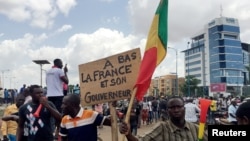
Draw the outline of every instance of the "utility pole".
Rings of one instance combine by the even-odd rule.
[[[3,90],[5,88],[4,83],[4,73],[9,71],[11,70],[7,69],[5,70],[1,70],[2,74],[2,81],[1,79]]]
[[[176,53],[176,95],[178,95],[178,53],[177,49],[170,47],[167,48],[173,49]]]
[[[188,77],[187,75],[188,81],[188,95],[190,98],[190,82],[189,69],[189,56],[190,58],[189,53],[189,46],[190,42],[188,42],[187,45],[187,53],[188,57],[187,60],[188,64],[187,62],[188,70]]]

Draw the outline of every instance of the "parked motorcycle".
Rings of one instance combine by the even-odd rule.
[[[231,125],[233,124],[229,122],[227,118],[215,118],[215,122],[216,120],[215,124],[218,125]]]

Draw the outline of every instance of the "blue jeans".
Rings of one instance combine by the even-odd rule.
[[[8,134],[9,141],[16,141],[16,135],[10,134]]]
[[[214,115],[215,111],[210,111],[209,114],[209,123],[211,124],[215,124],[215,116]]]
[[[137,127],[138,129],[137,125],[132,125],[131,127],[131,131],[132,135],[136,136],[137,134]]]
[[[158,111],[153,111],[153,117],[155,120],[156,122],[158,120],[159,116],[158,115]]]
[[[151,123],[153,118],[153,113],[154,112],[150,111],[148,113],[148,123]]]

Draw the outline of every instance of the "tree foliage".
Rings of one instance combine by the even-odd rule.
[[[201,81],[194,76],[190,75],[188,76],[186,76],[185,79],[185,83],[182,85],[180,85],[180,90],[183,94],[183,96],[191,96],[189,97],[196,96],[201,96],[203,94],[202,89],[198,87],[198,85]],[[190,94],[189,92],[190,89]]]

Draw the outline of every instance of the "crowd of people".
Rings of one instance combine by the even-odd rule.
[[[6,105],[15,103],[15,97],[17,96],[18,92],[18,90],[16,89],[6,89],[6,88],[4,89],[0,87],[0,106],[5,104]]]
[[[47,71],[46,78],[46,91],[40,86],[35,84],[27,86],[23,85],[12,104],[7,106],[2,117],[3,122],[1,128],[4,141],[52,141],[56,140],[67,141],[80,141],[84,140],[93,141],[97,141],[97,136],[98,128],[104,125],[111,126],[111,121],[109,117],[108,103],[102,103],[93,105],[93,109],[87,109],[81,106],[80,99],[80,90],[78,84],[72,93],[66,92],[69,81],[67,75],[68,69],[66,64],[63,68],[63,63],[61,59],[54,59],[54,65],[51,69]],[[117,116],[120,118],[119,129],[120,133],[125,135],[128,141],[148,141],[155,140],[159,141],[172,140],[197,140],[199,127],[198,126],[200,109],[199,102],[199,98],[182,97],[178,96],[164,97],[144,97],[143,101],[134,100],[130,114],[129,123],[123,121],[124,116]],[[207,124],[215,124],[216,112],[222,110],[226,111],[228,122],[233,125],[250,125],[250,102],[239,103],[239,98],[234,98],[230,97],[226,98],[222,97],[221,98],[207,97],[211,102],[207,115]],[[112,104],[120,110],[117,112],[126,115],[129,99],[121,101]],[[147,125],[156,123],[153,129],[143,136],[138,136],[137,131],[142,125]],[[205,133],[203,141],[207,141],[207,133]]]
[[[106,125],[110,126],[111,124],[110,119],[97,111],[84,109],[80,104],[80,90],[78,84],[74,89],[72,93],[65,93],[65,87],[67,87],[69,80],[67,76],[68,69],[66,64],[63,68],[63,63],[61,59],[55,59],[54,64],[51,69],[47,71],[46,76],[46,90],[37,84],[33,84],[28,86],[24,85],[16,95],[16,101],[12,105],[8,105],[5,110],[2,119],[2,124],[1,129],[3,136],[3,141],[52,141],[56,140],[67,141],[75,141],[80,140],[97,141],[97,127],[99,126]]]

